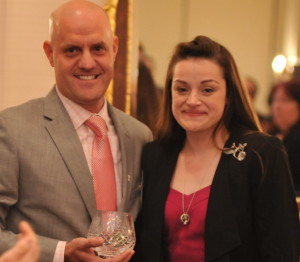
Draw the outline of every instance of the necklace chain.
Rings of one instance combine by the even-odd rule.
[[[188,213],[189,210],[192,202],[193,202],[196,192],[194,192],[191,200],[186,211],[184,211],[185,204],[184,195],[182,192],[182,203],[183,211],[184,213]]]
[[[184,192],[182,192],[182,208],[183,212],[180,217],[180,222],[184,225],[185,225],[189,224],[190,220],[190,216],[189,216],[188,212],[194,199],[197,192],[196,190],[193,194],[192,198],[189,203],[187,208],[185,212],[185,207]],[[183,175],[183,184],[185,190],[185,180]],[[211,165],[215,159],[215,156],[211,162]],[[201,182],[202,182],[205,176],[203,176],[201,180]]]

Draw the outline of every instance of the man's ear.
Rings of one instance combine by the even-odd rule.
[[[43,48],[46,55],[48,59],[51,66],[54,67],[53,53],[53,49],[51,44],[50,41],[45,41],[43,45]]]
[[[116,36],[114,36],[113,42],[113,46],[114,60],[115,60],[117,55],[118,49],[118,37]]]

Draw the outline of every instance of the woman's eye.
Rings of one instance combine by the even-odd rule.
[[[215,89],[208,87],[204,88],[202,90],[203,93],[209,94],[215,91],[213,90]]]
[[[188,91],[188,89],[184,87],[175,87],[176,92],[179,93],[184,93]]]

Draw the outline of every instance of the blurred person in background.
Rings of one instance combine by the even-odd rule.
[[[137,119],[145,124],[153,131],[155,127],[157,116],[159,110],[160,98],[161,96],[158,88],[155,83],[153,75],[153,64],[151,59],[145,53],[144,48],[141,44],[139,47],[139,63],[138,67],[137,102]]]
[[[253,77],[249,76],[245,76],[243,80],[245,86],[248,91],[252,104],[254,107],[254,102],[256,98],[258,88],[258,84],[256,80]],[[271,128],[272,130],[273,123],[272,125],[272,120],[270,116],[267,116],[260,114],[258,111],[257,114],[263,130],[264,132],[268,133]]]
[[[271,92],[270,97],[272,116],[275,127],[269,132],[274,135],[275,135],[282,140],[285,146],[288,156],[290,164],[296,193],[299,197],[300,193],[300,126],[300,79],[293,79],[286,82],[282,82],[275,84]]]

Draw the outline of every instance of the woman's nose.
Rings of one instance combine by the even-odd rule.
[[[187,98],[187,103],[192,105],[197,104],[197,105],[201,103],[201,100],[199,94],[197,92],[193,92],[194,91],[190,92],[190,93]]]

